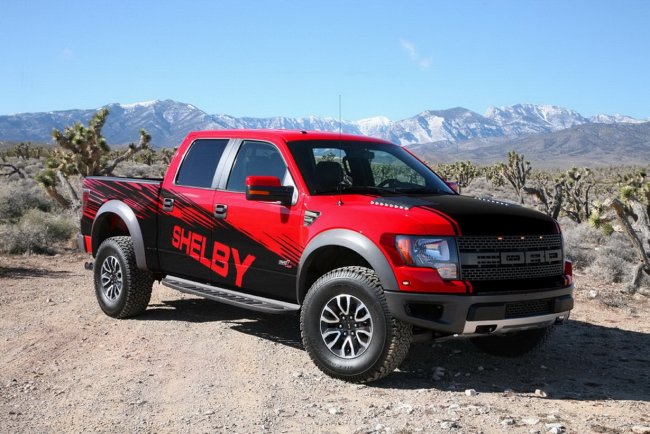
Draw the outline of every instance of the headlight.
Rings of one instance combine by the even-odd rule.
[[[420,267],[427,267],[436,269],[442,278],[447,280],[458,279],[458,264],[456,244],[454,238],[444,237],[428,237],[406,236],[400,235],[396,237],[396,247],[405,263],[408,265]]]

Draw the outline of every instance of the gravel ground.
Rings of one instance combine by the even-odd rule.
[[[94,298],[91,274],[81,268],[86,256],[70,254],[52,257],[0,257],[0,432],[200,432],[248,433],[255,432],[400,433],[423,432],[503,432],[650,433],[650,349],[649,302],[644,297],[631,298],[620,307],[608,307],[598,299],[607,291],[583,276],[577,279],[577,305],[569,322],[557,330],[550,343],[540,351],[519,359],[502,359],[482,354],[467,341],[414,343],[407,359],[389,378],[367,385],[355,385],[331,379],[316,369],[301,346],[297,317],[258,314],[179,293],[156,284],[147,313],[132,320],[114,320],[102,314]]]

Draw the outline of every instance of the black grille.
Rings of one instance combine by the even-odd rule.
[[[562,275],[563,269],[562,237],[558,234],[552,235],[520,236],[506,236],[502,237],[492,236],[482,236],[458,237],[458,243],[461,266],[461,279],[478,282],[483,281],[506,281],[526,279],[537,279]]]
[[[507,303],[506,306],[505,319],[525,317],[549,314],[554,313],[555,299],[542,299],[540,300],[534,300],[511,303]]]
[[[553,235],[533,236],[527,236],[523,237],[517,236],[509,236],[499,237],[493,236],[489,237],[483,236],[467,236],[458,238],[458,246],[460,251],[490,251],[517,250],[522,251],[539,249],[540,250],[562,249],[562,237],[558,234]]]
[[[531,265],[503,267],[477,268],[462,269],[462,279],[467,280],[505,280],[516,279],[535,278],[551,276],[562,274],[563,270],[563,264],[559,263],[558,264],[542,265]]]

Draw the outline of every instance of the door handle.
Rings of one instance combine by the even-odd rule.
[[[225,219],[227,215],[227,212],[228,206],[224,204],[216,204],[214,207],[214,214],[216,218],[221,219]]]
[[[173,198],[163,198],[163,202],[162,209],[165,211],[171,211],[173,210],[174,200]]]

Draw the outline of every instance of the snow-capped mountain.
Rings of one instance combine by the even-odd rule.
[[[486,112],[485,117],[492,120],[502,127],[506,136],[515,136],[558,131],[589,122],[590,121],[575,111],[561,107],[550,105],[516,104],[516,105],[505,107],[490,107]]]
[[[629,116],[619,114],[609,115],[604,114],[601,114],[590,117],[589,121],[593,123],[611,124],[620,123],[629,123],[633,124],[649,122],[650,118],[643,119],[639,119],[633,118]]]
[[[333,118],[311,116],[298,118],[282,117],[261,118],[235,117],[225,114],[209,114],[190,104],[167,100],[156,100],[126,104],[113,103],[106,106],[111,112],[102,131],[110,144],[124,144],[137,140],[139,131],[142,127],[152,135],[154,146],[163,147],[177,146],[189,131],[196,130],[235,128],[270,128],[335,131],[384,138],[403,145],[415,143],[452,142],[503,137],[512,137],[557,131],[588,123],[637,123],[645,121],[619,115],[598,115],[588,119],[573,110],[549,105],[519,104],[507,107],[491,107],[484,116],[461,107],[442,110],[428,110],[406,119],[394,121],[382,116],[352,121],[339,121]],[[0,140],[19,141],[50,142],[53,128],[61,129],[76,122],[86,123],[97,110],[74,110],[38,113],[28,113],[0,116]]]
[[[391,125],[392,123],[390,119],[384,116],[377,116],[375,117],[362,119],[355,122],[355,123],[361,134],[374,137],[383,137],[386,131]]]
[[[393,123],[384,133],[384,137],[397,143],[404,144],[443,141],[460,141],[480,137],[492,137],[505,135],[502,128],[493,121],[467,109],[458,107],[452,109],[433,111],[426,111],[410,118]]]

